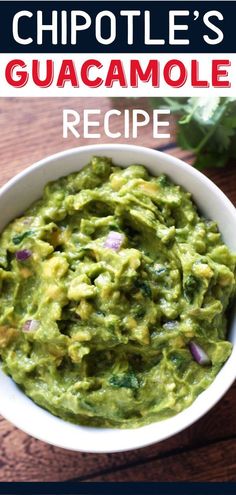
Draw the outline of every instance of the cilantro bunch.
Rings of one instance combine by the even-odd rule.
[[[193,151],[195,158],[194,167],[201,169],[211,167],[222,167],[226,165],[229,159],[236,158],[236,98],[230,97],[196,97],[186,98],[165,97],[161,98],[152,98],[151,103],[154,108],[165,107],[170,108],[171,113],[177,114],[177,144],[184,149]]]

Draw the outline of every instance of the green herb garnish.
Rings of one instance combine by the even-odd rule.
[[[15,234],[12,238],[12,242],[16,245],[19,245],[24,239],[31,236],[34,232],[33,230],[29,230],[27,231],[26,231],[20,234],[16,235]]]
[[[195,293],[198,291],[200,284],[200,280],[194,276],[193,275],[189,275],[186,279],[186,280],[184,284],[184,294],[186,298],[187,299],[191,302],[193,301]]]
[[[152,98],[151,102],[154,107],[168,107],[173,115],[174,112],[178,116],[177,127],[177,144],[184,149],[193,151],[196,157],[194,163],[195,167],[201,169],[209,167],[221,167],[225,166],[229,159],[236,158],[236,97],[196,97],[186,98],[165,97],[161,98]]]
[[[139,383],[137,378],[134,373],[130,372],[122,375],[114,375],[109,379],[109,383],[113,386],[117,388],[122,388],[122,387],[126,388],[137,389],[139,388]]]

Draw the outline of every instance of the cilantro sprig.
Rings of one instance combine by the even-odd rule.
[[[152,107],[166,107],[170,108],[171,113],[177,114],[177,144],[184,149],[192,151],[195,155],[194,167],[201,169],[211,167],[222,167],[226,165],[229,160],[236,157],[236,98],[230,97],[196,97],[186,98],[165,97],[161,98],[151,98]]]

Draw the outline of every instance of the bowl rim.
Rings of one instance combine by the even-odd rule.
[[[126,149],[130,151],[139,149],[142,152],[149,153],[150,155],[164,157],[168,161],[175,162],[181,170],[187,171],[191,170],[191,174],[209,186],[211,190],[220,195],[221,198],[234,215],[236,209],[231,201],[215,183],[199,170],[188,164],[181,159],[160,150],[138,145],[118,143],[116,144],[106,143],[94,144],[70,148],[48,155],[28,166],[16,174],[0,187],[0,195],[4,194],[11,187],[16,183],[39,168],[43,167],[53,162],[58,159],[76,154],[82,152],[91,151],[91,154],[97,150],[112,151],[115,149],[119,149],[121,151]]]
[[[26,433],[40,440],[61,448],[82,452],[107,453],[126,451],[144,447],[164,440],[182,431],[190,426],[208,412],[222,397],[228,390],[236,378],[236,368],[233,372],[232,359],[236,357],[236,346],[234,346],[233,351],[229,359],[224,365],[211,385],[197,397],[191,406],[172,417],[165,420],[133,429],[92,428],[73,424],[56,417],[36,404],[22,392],[20,392],[30,407],[37,408],[39,417],[46,414],[52,418],[48,423],[53,423],[57,422],[58,428],[54,428],[50,435],[49,429],[38,431],[33,427],[30,422],[23,421],[21,416],[17,417],[15,412],[2,405],[0,395],[0,413],[9,421]],[[0,197],[6,194],[18,182],[22,180],[28,175],[33,174],[36,169],[46,167],[61,158],[68,158],[71,156],[86,152],[93,154],[101,151],[105,154],[115,150],[135,152],[139,151],[157,158],[160,157],[174,166],[188,173],[201,182],[203,181],[213,194],[217,195],[224,204],[224,207],[228,209],[230,214],[235,216],[236,223],[236,209],[229,199],[221,190],[217,185],[212,182],[209,178],[180,159],[161,151],[142,146],[126,144],[110,144],[102,143],[71,148],[48,156],[32,164],[14,176],[0,188]],[[83,445],[77,445],[70,440],[74,438],[71,435],[69,440],[62,435],[60,439],[60,429],[63,425],[70,428],[71,426],[81,432],[85,430],[85,439],[87,433],[91,432],[95,433],[98,429],[100,433],[109,432],[115,432],[125,438],[122,432],[137,432],[131,435],[132,441],[124,442],[129,444],[122,446],[118,444],[117,448],[113,445],[109,447],[107,442],[99,443],[102,439],[94,435],[95,441],[92,447],[87,447],[85,441]],[[182,419],[175,427],[171,426],[168,433],[164,433],[160,432],[159,435],[155,435],[154,426],[162,424],[166,422],[173,423],[180,415]],[[194,404],[200,404],[200,411],[197,409],[188,416],[188,412]],[[222,377],[221,382],[221,387],[216,387],[216,381],[220,374]],[[144,433],[141,442],[138,433],[142,430]],[[78,166],[78,171],[83,167]],[[7,379],[14,383],[8,376]],[[232,372],[227,374],[226,370]],[[212,393],[208,394],[211,389]],[[45,184],[49,181],[45,180]]]

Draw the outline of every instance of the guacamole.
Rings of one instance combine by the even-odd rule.
[[[188,192],[176,185],[164,174],[153,178],[142,165],[131,165],[127,168],[115,166],[108,157],[94,157],[82,170],[48,184],[41,199],[31,206],[22,217],[16,219],[7,226],[0,237],[0,354],[3,368],[32,400],[55,415],[74,423],[93,426],[126,428],[135,427],[172,416],[189,406],[201,392],[209,386],[231,353],[232,345],[227,339],[227,324],[226,311],[235,293],[235,270],[236,258],[223,242],[215,222],[202,217]]]

